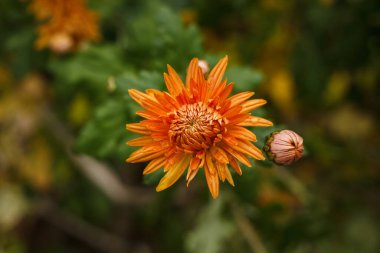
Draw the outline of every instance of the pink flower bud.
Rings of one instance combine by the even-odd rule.
[[[289,130],[283,130],[277,131],[272,133],[267,139],[266,144],[264,148],[269,158],[274,162],[279,165],[289,165],[298,160],[302,157],[304,149],[303,144],[303,138],[294,132]]]
[[[199,60],[198,63],[198,65],[201,69],[204,75],[205,74],[208,72],[209,72],[209,66],[207,62],[208,61],[203,60]]]

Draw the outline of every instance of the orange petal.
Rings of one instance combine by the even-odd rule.
[[[242,175],[242,172],[240,167],[238,163],[234,157],[230,156],[229,157],[229,163],[233,168],[239,175]]]
[[[168,90],[171,95],[176,96],[180,93],[179,87],[177,87],[176,83],[174,81],[171,76],[167,75],[169,74],[164,73],[164,81]]]
[[[245,113],[240,113],[236,115],[235,116],[228,119],[228,125],[237,125],[235,124],[239,125],[250,117],[252,117],[249,114]]]
[[[247,92],[242,92],[235,95],[229,98],[229,99],[231,102],[231,107],[233,107],[237,105],[239,105],[254,95],[254,92],[249,92],[249,91]]]
[[[153,140],[150,136],[143,136],[145,137],[140,137],[133,140],[127,142],[128,145],[131,146],[142,146],[150,144],[154,141]]]
[[[187,70],[186,83],[186,87],[189,91],[190,89],[190,84],[192,79],[196,82],[198,82],[198,76],[199,74],[203,75],[203,72],[202,74],[201,70],[198,65],[198,58],[193,58],[190,63]]]
[[[224,90],[226,86],[226,82],[228,81],[225,80],[223,81],[218,85],[211,90],[210,98],[215,98],[219,97],[220,93]]]
[[[224,166],[228,166],[226,164],[222,164],[218,162],[215,162],[215,167],[217,168],[218,176],[219,174],[219,179],[223,182],[225,181],[226,177],[225,173]]]
[[[247,101],[242,104],[242,113],[246,113],[251,111],[261,106],[266,104],[267,102],[266,100],[262,99],[255,99]]]
[[[149,119],[157,119],[158,117],[158,115],[150,111],[146,110],[139,110],[141,111],[137,111],[136,114],[144,118]]]
[[[173,80],[177,85],[179,91],[183,91],[181,90],[185,87],[181,79],[175,70],[168,64],[167,66],[168,72],[168,73],[172,78]]]
[[[166,100],[169,103],[173,106],[173,108],[179,109],[180,107],[180,106],[176,100],[169,94],[165,92],[163,93]]]
[[[198,83],[193,79],[191,79],[190,82],[190,89],[189,89],[192,95],[195,100],[195,101],[199,101],[201,97],[200,90],[200,84]]]
[[[220,97],[220,101],[223,102],[230,94],[234,85],[234,83],[229,83],[224,89],[221,93],[219,97]]]
[[[199,168],[201,163],[201,159],[195,156],[195,158],[194,156],[191,160],[189,169],[191,170],[195,170]]]
[[[219,182],[218,173],[211,173],[210,169],[207,164],[206,162],[205,165],[205,175],[208,186],[212,196],[214,199],[218,196],[219,192]],[[214,169],[215,171],[215,168]]]
[[[220,105],[219,114],[223,115],[224,113],[230,109],[230,104],[232,103],[228,100],[226,100],[222,103],[221,101]]]
[[[164,93],[159,93],[161,94],[154,94],[154,96],[159,104],[164,108],[165,108],[165,111],[172,111],[178,108],[173,107],[173,105],[167,101],[165,95],[164,97]]]
[[[166,109],[157,102],[155,101],[157,100],[144,100],[141,102],[141,106],[150,111],[157,114],[158,115],[165,115],[171,110],[167,109]]]
[[[244,142],[242,141],[236,146],[232,146],[232,148],[242,153],[247,154],[254,158],[258,160],[265,160],[265,158],[262,153],[260,149],[259,149],[251,143],[247,141],[248,142]]]
[[[173,165],[161,180],[156,188],[157,193],[158,192],[163,190],[166,189],[172,185],[178,180],[185,170],[186,168],[189,164],[191,157],[192,156],[187,155],[183,155],[179,161]]]
[[[155,89],[146,89],[145,92],[147,94],[152,98],[155,98],[155,95],[161,95],[163,92],[159,90]]]
[[[233,186],[235,186],[232,176],[228,168],[229,167],[225,165],[224,168],[227,181]]]
[[[188,188],[191,181],[192,181],[198,172],[199,170],[199,168],[198,168],[194,170],[191,170],[189,167],[188,172],[186,178],[187,182],[187,186]]]
[[[168,134],[164,132],[151,132],[150,136],[156,141],[164,140],[168,139]]]
[[[239,126],[250,126],[265,127],[272,126],[273,124],[272,122],[266,119],[259,117],[253,116],[251,116],[245,120],[244,121],[237,124]]]
[[[213,162],[213,158],[211,154],[208,152],[206,152],[205,157],[205,166],[207,166],[209,170],[210,173],[212,174],[216,174],[216,169]]]
[[[234,146],[238,145],[239,141],[233,136],[230,134],[228,133],[223,135],[223,140],[222,138],[223,142],[224,142],[230,146]]]
[[[148,130],[161,132],[164,131],[166,133],[168,130],[170,126],[161,120],[144,120],[139,123],[144,126],[145,126]]]
[[[160,157],[151,161],[144,170],[143,173],[144,175],[152,173],[156,171],[165,165],[166,161],[166,157],[164,156],[162,157]]]
[[[235,117],[239,114],[242,108],[241,106],[233,106],[235,107],[230,106],[230,108],[223,114],[223,118],[224,117],[228,119]]]
[[[150,135],[151,131],[146,128],[145,126],[140,123],[132,123],[130,124],[126,124],[126,129],[132,132],[133,132],[144,135]]]
[[[150,100],[155,102],[156,101],[154,97],[142,92],[135,89],[129,89],[128,92],[132,99],[133,99],[139,104],[142,106],[142,102],[146,100]]]
[[[142,149],[144,148],[140,148],[140,149],[132,153],[130,156],[127,160],[127,162],[132,163],[145,162],[150,160],[155,159],[163,155],[163,154],[168,151],[165,149],[160,151],[154,152],[144,152]]]
[[[228,162],[228,157],[226,153],[222,149],[217,146],[213,146],[210,150],[210,152],[216,161],[220,162],[218,163],[227,164]]]
[[[256,135],[247,129],[243,127],[237,126],[232,126],[232,127],[228,129],[228,133],[234,137],[238,139],[243,139],[251,141],[256,141]]]
[[[177,153],[176,152],[172,154],[173,155],[168,156],[165,154],[167,158],[167,161],[164,168],[164,172],[166,172],[170,170],[177,162],[178,164],[178,161],[185,155],[181,152]]]
[[[251,167],[251,165],[248,158],[244,155],[245,154],[240,152],[236,150],[235,150],[230,146],[224,143],[222,143],[222,147],[230,156],[227,157],[231,158],[229,157],[231,156],[236,158],[237,159],[242,163],[248,167]],[[230,159],[229,158],[229,163],[230,161]]]
[[[200,167],[201,169],[204,165],[205,161],[205,154],[206,154],[204,150],[199,151],[196,155],[196,157],[200,159],[199,169]]]
[[[228,168],[227,164],[216,163],[216,167],[217,165],[219,175],[223,174],[223,179],[220,179],[224,182],[226,178],[228,182],[233,186],[235,186],[234,183],[232,176]]]
[[[141,148],[145,152],[152,152],[161,151],[163,149],[167,149],[171,147],[171,143],[167,140],[164,141],[154,142]]]
[[[218,85],[221,81],[223,77],[227,66],[228,60],[228,56],[226,56],[220,60],[212,70],[209,75],[207,80],[211,86]]]
[[[181,105],[188,104],[190,104],[191,99],[191,95],[187,89],[183,89],[181,93],[176,97],[176,101]]]
[[[158,141],[160,142],[155,142],[151,144],[147,145],[144,146],[131,154],[127,161],[132,163],[149,161],[150,160],[157,158],[167,152],[170,147],[170,142],[168,141]]]

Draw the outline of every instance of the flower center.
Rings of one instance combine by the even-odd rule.
[[[183,105],[180,109],[174,112],[169,131],[168,133],[171,141],[176,144],[177,148],[178,148],[191,153],[199,151],[203,149],[207,149],[215,142],[220,141],[222,137],[221,133],[223,128],[222,117],[215,110],[200,102],[201,103]]]

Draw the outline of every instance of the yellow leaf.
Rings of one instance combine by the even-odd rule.
[[[13,228],[21,219],[27,211],[27,204],[25,199],[21,191],[18,187],[10,185],[2,185],[0,188],[0,226],[1,230],[8,230]]]
[[[348,141],[353,141],[362,140],[370,137],[371,133],[373,132],[376,127],[374,120],[370,114],[351,105],[344,105],[329,113],[325,119],[328,127],[331,132],[337,137],[343,140]]]
[[[42,138],[37,138],[31,143],[30,148],[30,152],[21,157],[19,163],[19,171],[22,176],[33,186],[40,190],[45,190],[49,188],[51,184],[52,179],[52,175],[51,171],[52,167],[53,155],[51,152],[51,148],[47,142]]]
[[[320,3],[325,6],[332,6],[335,2],[335,0],[320,0]]]
[[[5,66],[0,65],[0,90],[2,90],[9,87],[10,79],[10,74],[8,70]]]
[[[294,99],[295,87],[293,79],[289,71],[285,70],[280,70],[275,72],[273,76],[269,82],[269,94],[273,102],[277,108],[285,113],[290,113],[294,112],[295,105],[294,103]]]
[[[80,126],[82,125],[88,120],[90,111],[90,103],[88,99],[85,95],[81,94],[77,94],[71,103],[69,108],[68,117],[70,122],[75,126]]]
[[[190,9],[183,9],[180,14],[183,22],[186,25],[191,24],[197,21],[197,14],[194,10]]]
[[[327,104],[332,104],[337,103],[343,100],[349,88],[350,82],[350,75],[346,72],[341,71],[337,72],[334,72],[331,76],[328,82],[328,84],[324,97]]]

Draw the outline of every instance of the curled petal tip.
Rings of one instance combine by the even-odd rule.
[[[128,92],[130,96],[131,94],[132,93],[133,93],[137,90],[133,89],[128,89]]]
[[[258,122],[262,125],[260,126],[273,126],[273,122],[269,120],[263,118],[259,118]]]
[[[157,191],[155,192],[159,192],[165,190],[167,188],[166,184],[163,184],[162,182],[162,178],[161,180],[158,185],[157,185],[155,190]]]
[[[167,64],[167,68],[168,72],[171,72],[175,71],[171,65],[169,64]]]
[[[135,159],[132,157],[128,157],[130,158],[126,159],[126,162],[129,163],[136,163]]]
[[[168,188],[170,186],[167,186],[163,184],[159,184],[156,188],[156,190],[155,188],[156,192],[159,192],[164,190]]]

